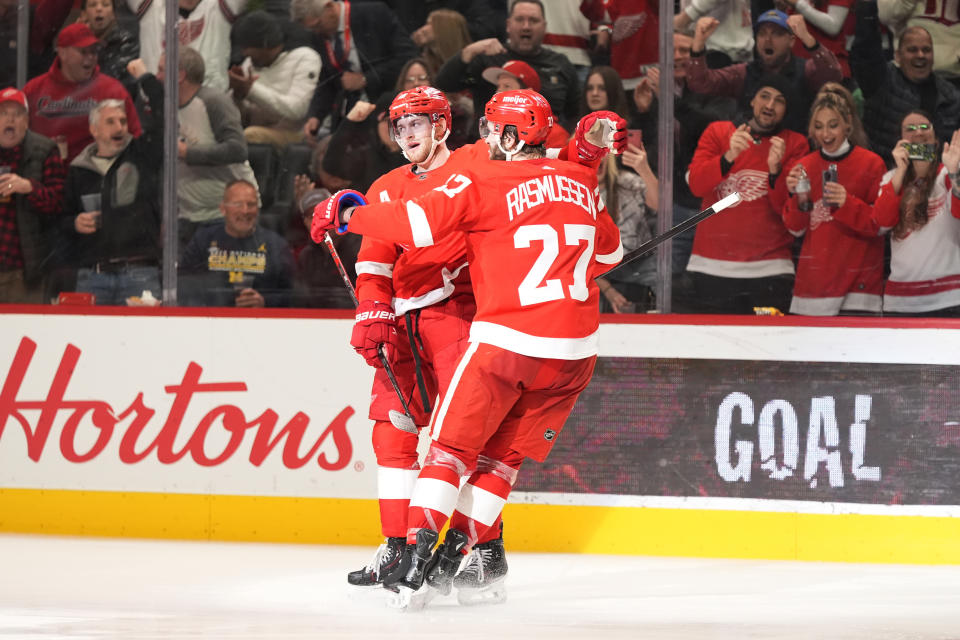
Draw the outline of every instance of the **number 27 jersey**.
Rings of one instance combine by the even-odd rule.
[[[417,198],[368,205],[355,210],[348,226],[351,232],[418,247],[431,246],[453,230],[466,231],[467,256],[478,309],[471,328],[470,341],[491,344],[527,356],[575,360],[596,355],[599,320],[599,291],[593,279],[618,263],[624,254],[618,230],[599,196],[595,170],[573,163],[550,158],[509,162],[488,160],[452,173],[445,184]]]

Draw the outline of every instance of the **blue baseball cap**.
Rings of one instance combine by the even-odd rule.
[[[792,33],[787,20],[787,15],[783,12],[775,9],[771,9],[763,13],[756,21],[754,28],[755,32],[763,23],[772,23]]]

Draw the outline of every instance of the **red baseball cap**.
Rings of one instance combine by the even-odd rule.
[[[88,25],[80,23],[74,23],[64,28],[59,32],[56,43],[58,47],[68,47],[87,48],[97,44],[102,44],[101,42],[92,31]]]
[[[504,63],[502,67],[491,67],[486,69],[481,73],[484,79],[492,84],[496,85],[501,74],[506,73],[517,79],[524,87],[539,92],[541,87],[540,79],[538,74],[531,66],[524,62],[517,60],[511,60]]]
[[[9,87],[0,91],[0,104],[7,102],[12,102],[22,106],[25,110],[29,111],[27,98],[23,92],[13,87]]]

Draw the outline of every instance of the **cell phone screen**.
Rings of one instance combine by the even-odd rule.
[[[931,162],[935,160],[936,156],[936,145],[927,143],[907,143],[905,146],[908,154],[908,158],[912,160],[919,160]]]

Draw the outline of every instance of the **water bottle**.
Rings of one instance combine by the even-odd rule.
[[[798,209],[803,212],[809,212],[812,208],[812,203],[810,199],[811,184],[807,173],[802,165],[800,165],[800,175],[795,189],[795,193],[797,200]]]

